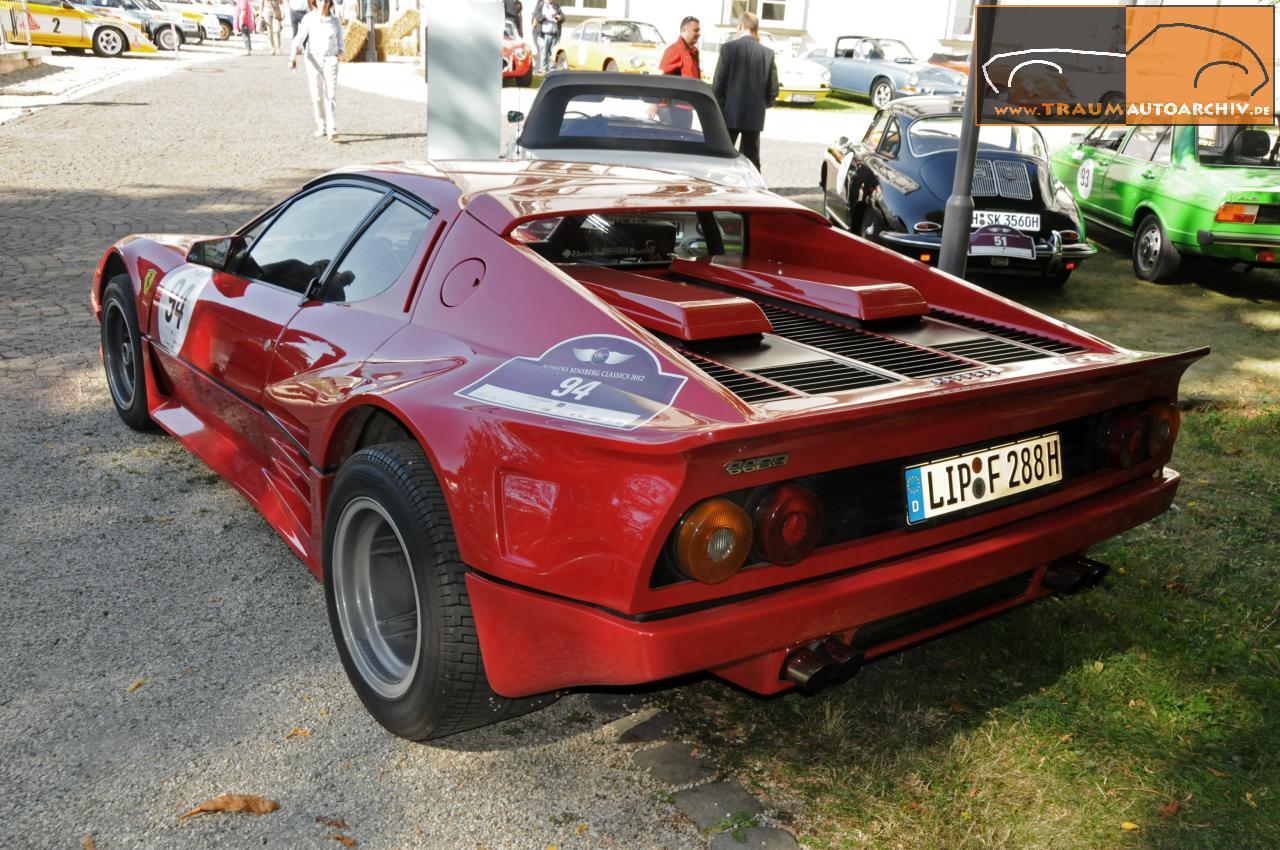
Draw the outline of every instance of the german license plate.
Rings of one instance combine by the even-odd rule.
[[[799,104],[812,103],[816,103],[816,96],[811,94],[796,94],[791,97],[791,102]]]
[[[1040,214],[981,210],[973,210],[971,227],[975,229],[994,224],[1006,226],[1019,230],[1036,232],[1040,230],[1041,223]]]
[[[905,468],[907,523],[914,524],[955,512],[969,509],[1062,481],[1062,457],[1059,433],[1054,432]]]

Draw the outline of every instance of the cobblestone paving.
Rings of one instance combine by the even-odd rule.
[[[330,643],[321,588],[247,505],[168,438],[128,432],[112,412],[97,357],[97,331],[86,302],[91,271],[103,248],[128,232],[225,232],[318,173],[347,162],[418,157],[424,149],[421,109],[370,94],[343,93],[338,144],[312,139],[303,77],[287,73],[283,59],[257,56],[198,65],[141,85],[126,85],[0,125],[0,586],[0,847],[78,847],[87,835],[101,848],[331,846],[324,818],[345,820],[361,847],[499,848],[616,847],[632,850],[705,846],[706,840],[655,790],[584,695],[573,695],[532,716],[426,747],[396,740],[375,726],[351,693]],[[280,811],[260,817],[220,815],[177,821],[176,814],[223,792],[262,794],[282,802]],[[818,144],[796,154],[766,144],[765,159],[795,196],[813,183]]]

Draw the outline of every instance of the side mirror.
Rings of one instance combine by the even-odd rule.
[[[525,119],[525,114],[521,111],[515,110],[507,111],[507,122],[513,124],[519,123]]]
[[[224,270],[232,256],[244,247],[244,239],[239,236],[229,236],[211,239],[200,240],[193,243],[187,255],[187,262],[208,267],[217,270]]]
[[[838,148],[844,148],[849,146],[850,142],[849,138],[845,135],[841,135],[835,142],[835,146]]]
[[[1084,133],[1080,132],[1075,132],[1070,135],[1069,139],[1069,143],[1075,145],[1081,144],[1084,139]]]

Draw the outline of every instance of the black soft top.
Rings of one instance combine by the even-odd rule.
[[[617,72],[584,72],[556,71],[545,78],[531,107],[518,142],[522,147],[534,149],[575,148],[580,149],[646,151],[735,158],[739,154],[730,141],[723,117],[711,88],[701,80],[667,75],[640,75]],[[588,100],[594,97],[660,101],[668,99],[689,104],[697,115],[701,130],[682,132],[677,128],[655,123],[650,134],[640,137],[633,133],[611,136],[608,127],[601,125],[599,133],[583,133],[592,126],[586,123],[575,131],[569,130],[576,121],[565,122],[566,109],[572,100]]]

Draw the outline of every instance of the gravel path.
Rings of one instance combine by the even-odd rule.
[[[91,268],[105,246],[126,233],[150,231],[225,232],[313,175],[348,161],[409,158],[423,150],[422,112],[376,94],[346,94],[339,107],[345,145],[311,139],[303,77],[286,73],[283,59],[259,56],[195,65],[159,79],[97,93],[92,102],[51,107],[0,126],[0,406],[0,584],[0,848],[76,848],[90,835],[98,848],[331,847],[324,818],[346,821],[348,835],[368,848],[702,848],[707,842],[631,763],[629,751],[581,693],[532,716],[427,746],[395,740],[371,721],[345,681],[332,646],[320,587],[247,504],[169,439],[128,432],[111,410],[97,355],[97,330],[86,305]],[[281,802],[281,810],[264,816],[214,815],[179,821],[176,814],[223,792],[260,794]],[[794,155],[795,180],[817,171],[812,149]],[[783,151],[765,146],[766,166],[784,161]]]

